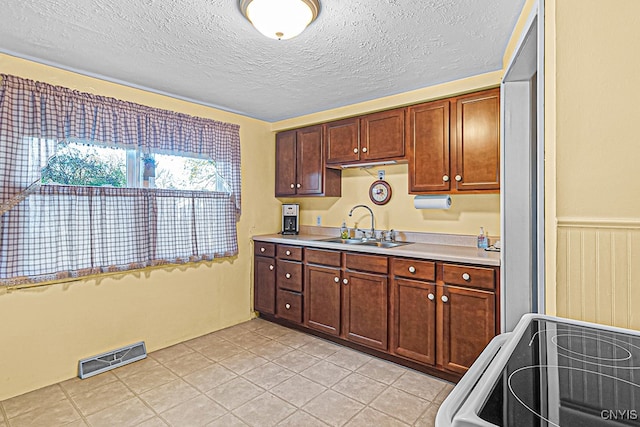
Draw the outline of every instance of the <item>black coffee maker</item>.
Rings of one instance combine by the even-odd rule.
[[[299,204],[282,204],[282,235],[297,235],[299,232]]]

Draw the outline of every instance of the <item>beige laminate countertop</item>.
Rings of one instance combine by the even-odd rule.
[[[473,247],[442,244],[422,243],[415,243],[389,248],[382,248],[352,244],[344,244],[321,241],[329,237],[325,235],[302,234],[296,235],[290,235],[271,234],[254,236],[253,241],[330,249],[364,253],[368,253],[411,258],[445,261],[490,266],[500,266],[500,253],[487,251]]]

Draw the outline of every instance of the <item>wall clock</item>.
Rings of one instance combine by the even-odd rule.
[[[389,202],[392,193],[390,185],[386,181],[382,180],[376,180],[370,187],[369,192],[369,196],[372,202],[378,205],[383,205]]]

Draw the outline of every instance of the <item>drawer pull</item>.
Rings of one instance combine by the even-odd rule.
[[[289,279],[291,278],[291,274],[290,273],[286,273],[285,276],[288,280]]]
[[[353,151],[353,152],[357,154],[358,152],[358,148],[354,148]]]
[[[455,178],[456,181],[458,182],[462,181],[462,176],[460,175],[456,175]]]
[[[295,187],[296,186],[292,183],[290,186],[291,189],[294,189]]]
[[[274,270],[274,266],[273,265],[269,265],[269,270],[272,271]]]
[[[291,251],[289,250],[288,250],[284,253],[288,256],[292,255],[291,254]]]
[[[334,279],[334,280],[337,284],[340,280],[339,277],[336,276]]]
[[[296,186],[297,188],[301,188],[301,184],[298,183]]]
[[[429,293],[427,297],[430,301],[433,301],[435,299],[435,295],[433,293]]]
[[[264,253],[266,249],[263,247],[261,247],[260,250],[261,253]]]
[[[410,273],[414,273],[416,272],[416,268],[414,266],[410,266],[409,265],[408,270]]]
[[[442,178],[443,182],[448,182],[450,178],[449,177],[448,175],[444,175]]]
[[[449,299],[446,295],[443,295],[441,298],[441,299],[443,303],[447,303]]]
[[[346,278],[344,279],[343,280],[343,284],[346,285],[348,284],[348,279]]]
[[[470,280],[470,275],[466,272],[462,274],[462,276],[463,280],[468,281]]]
[[[363,153],[366,153],[368,151],[366,147],[363,147],[362,150]]]
[[[288,303],[287,304],[286,302],[285,307],[288,311],[291,307],[292,306]]]

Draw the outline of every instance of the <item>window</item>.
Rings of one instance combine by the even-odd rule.
[[[46,163],[41,172],[41,184],[48,184],[87,186],[99,186],[139,188],[156,188],[178,190],[211,191],[229,192],[229,188],[224,179],[218,172],[214,161],[184,154],[180,155],[170,154],[143,153],[139,150],[128,150],[121,148],[106,147],[90,142],[70,142],[64,144]],[[33,142],[44,145],[52,142],[35,140]],[[39,150],[45,150],[42,145]]]
[[[239,126],[153,108],[6,75],[0,73],[0,285],[21,285],[106,272],[127,270],[162,264],[192,262],[236,255],[238,250],[236,224],[240,211],[240,143]]]

